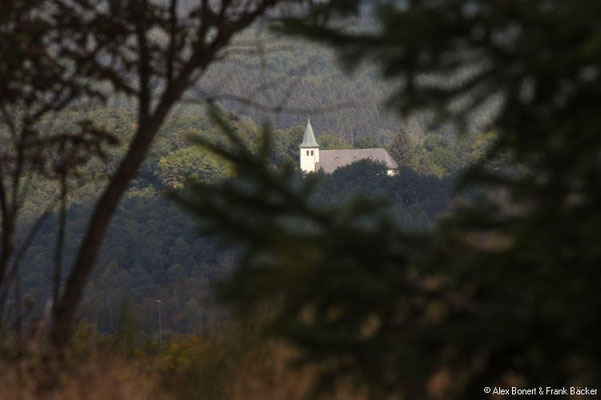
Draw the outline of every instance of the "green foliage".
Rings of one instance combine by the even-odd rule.
[[[204,181],[213,182],[217,180],[225,178],[232,173],[231,168],[222,160],[210,153],[198,147],[191,146],[173,152],[159,160],[156,173],[164,186],[174,189],[183,188],[185,180]]]
[[[375,137],[361,137],[357,139],[356,139],[353,144],[353,148],[358,149],[378,148],[381,147]]]
[[[287,163],[294,164],[299,164],[299,145],[302,141],[304,130],[304,126],[295,126],[286,130],[281,130],[276,133],[274,137],[274,148],[272,161],[274,165],[280,166]]]
[[[410,136],[404,131],[400,131],[394,138],[390,144],[388,149],[390,154],[399,166],[412,167],[416,165],[417,154],[417,149],[416,145]]]
[[[438,135],[429,135],[424,138],[423,142],[424,158],[429,159],[430,162],[442,171],[454,171],[465,168],[468,164],[468,160],[459,158],[460,157],[455,146],[455,141],[446,137]]]
[[[497,137],[493,134],[471,134],[460,137],[446,136],[435,134],[431,134],[424,137],[418,145],[403,129],[393,139],[387,149],[398,165],[410,168],[424,175],[432,175],[442,177],[451,174],[455,174],[486,158],[487,153]]]
[[[317,140],[319,145],[320,145],[320,149],[327,150],[345,149],[349,149],[352,147],[347,143],[345,142],[337,136],[327,133],[318,136]]]

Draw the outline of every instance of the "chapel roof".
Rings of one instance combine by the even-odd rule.
[[[357,161],[365,159],[370,159],[376,162],[383,162],[388,169],[397,169],[398,165],[384,148],[371,148],[369,149],[335,150],[321,150],[319,156],[319,161],[316,165],[316,170],[322,170],[326,173],[331,173],[338,168],[343,167]]]

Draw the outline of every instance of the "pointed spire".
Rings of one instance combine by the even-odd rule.
[[[298,147],[303,148],[318,148],[319,146],[315,138],[311,124],[310,120],[308,117],[307,125],[304,134],[303,140],[300,146]]]

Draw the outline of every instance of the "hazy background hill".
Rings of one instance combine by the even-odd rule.
[[[228,109],[240,114],[250,116],[256,123],[268,119],[278,128],[285,129],[305,122],[310,115],[317,134],[330,133],[339,137],[349,144],[362,137],[376,137],[384,141],[403,125],[409,127],[416,136],[421,135],[421,128],[415,119],[410,119],[406,124],[393,112],[382,104],[388,96],[389,84],[381,80],[374,68],[361,67],[352,75],[345,74],[330,51],[326,48],[298,40],[275,38],[272,34],[258,31],[248,35],[240,44],[253,44],[249,47],[241,46],[239,51],[233,49],[231,56],[213,66],[207,75],[192,92],[192,97],[199,98],[214,96],[222,99],[221,103]],[[246,99],[250,101],[236,101],[232,98]],[[269,112],[280,107],[282,112]]]

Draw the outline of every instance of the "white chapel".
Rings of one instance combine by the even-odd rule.
[[[398,165],[384,148],[359,149],[339,150],[324,150],[320,151],[319,146],[315,138],[312,126],[309,119],[304,134],[303,140],[299,147],[300,151],[300,167],[303,172],[316,172],[321,170],[326,173],[330,174],[338,168],[343,167],[359,160],[368,159],[385,164],[388,170],[388,175],[395,175]]]

